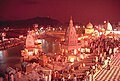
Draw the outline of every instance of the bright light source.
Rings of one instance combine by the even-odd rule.
[[[55,31],[55,28],[53,28],[53,31]]]
[[[76,28],[78,28],[77,24],[75,27]]]
[[[23,38],[23,35],[19,35],[19,38]]]
[[[83,67],[85,67],[85,63],[83,63]]]
[[[28,53],[30,56],[33,55],[33,51],[29,51]]]
[[[106,23],[106,21],[103,22]]]
[[[39,43],[42,43],[42,40],[41,39],[37,39],[38,44]]]
[[[74,62],[74,58],[70,58],[70,62]]]
[[[81,53],[80,58],[83,59],[84,59],[84,57]]]
[[[77,54],[77,50],[75,48],[74,50],[74,54],[76,55]]]
[[[79,42],[82,38],[83,37],[78,37]]]

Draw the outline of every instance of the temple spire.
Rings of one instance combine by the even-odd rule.
[[[70,20],[68,28],[65,34],[65,42],[63,46],[63,48],[69,51],[71,50],[78,49],[78,47],[80,48],[80,46],[79,47],[78,45],[78,36],[77,36],[75,27],[73,25],[73,21],[71,16],[70,19]]]
[[[69,27],[73,27],[73,23],[72,16],[70,18]]]

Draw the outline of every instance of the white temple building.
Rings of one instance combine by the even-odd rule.
[[[106,35],[110,33],[111,31],[112,33],[112,26],[110,22],[108,22],[105,24],[106,30]]]
[[[35,45],[35,41],[36,41],[33,35],[32,31],[30,31],[27,36],[26,41],[26,45],[24,46],[26,46],[24,50],[21,50],[21,56],[23,56],[24,60],[28,60],[35,59],[38,57],[40,51],[41,52],[42,51],[41,46],[37,45],[39,44]]]
[[[26,48],[35,47],[34,40],[35,42],[33,35],[32,37],[31,32],[29,32],[26,38]]]

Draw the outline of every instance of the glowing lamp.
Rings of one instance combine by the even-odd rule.
[[[79,37],[78,39],[80,42],[81,38],[81,37]]]
[[[83,63],[83,67],[85,67],[85,63]]]
[[[74,58],[70,58],[70,62],[74,62]]]
[[[63,39],[62,37],[61,41],[65,41],[64,37]]]
[[[106,21],[103,22],[106,23]]]

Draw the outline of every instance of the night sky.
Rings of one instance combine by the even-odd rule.
[[[27,19],[37,17],[39,16],[40,17],[48,16],[52,18],[57,19],[62,22],[65,22],[69,20],[70,16],[73,16],[74,21],[83,22],[90,22],[88,21],[95,22],[101,22],[105,20],[114,21],[120,21],[120,0],[0,0],[0,20],[16,20]]]

